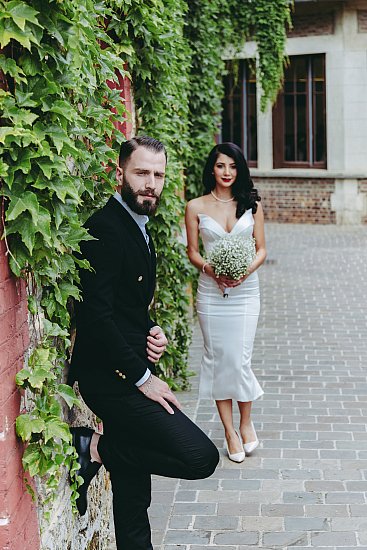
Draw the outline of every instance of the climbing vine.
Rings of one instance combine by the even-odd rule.
[[[116,69],[123,75],[128,66],[134,90],[136,128],[163,141],[167,145],[169,160],[167,178],[160,211],[152,222],[158,256],[158,282],[153,314],[169,336],[171,344],[160,364],[160,371],[173,387],[186,387],[188,378],[187,351],[190,336],[188,313],[187,281],[190,273],[182,237],[185,177],[188,197],[199,194],[202,164],[212,144],[219,123],[221,99],[223,92],[224,56],[230,44],[240,45],[247,34],[258,40],[258,75],[264,92],[263,102],[273,98],[282,74],[285,25],[289,20],[289,2],[285,0],[229,0],[226,4],[216,0],[106,0],[96,3],[91,0],[57,2],[53,0],[0,0],[0,69],[5,88],[0,91],[1,124],[0,129],[0,185],[4,231],[12,272],[28,281],[28,305],[37,342],[24,368],[18,373],[16,381],[19,387],[26,390],[31,402],[27,413],[17,418],[17,433],[27,444],[22,463],[31,476],[38,475],[44,479],[51,499],[58,482],[62,464],[70,469],[73,477],[72,498],[74,503],[79,480],[74,478],[77,466],[68,426],[64,420],[64,407],[78,404],[73,389],[62,383],[70,342],[71,301],[80,299],[78,268],[88,269],[88,263],[76,256],[81,241],[89,238],[82,224],[114,191],[114,166],[119,145],[124,136],[114,128],[126,115],[118,90],[111,89],[106,82],[116,80]]]
[[[184,185],[183,173],[184,165],[183,160],[188,147],[188,93],[190,85],[188,71],[191,58],[191,53],[183,32],[188,7],[184,0],[157,0],[153,2],[121,0],[113,0],[118,15],[110,24],[109,31],[126,53],[126,61],[132,76],[137,124],[140,131],[161,140],[168,148],[168,170],[161,205],[151,224],[158,255],[157,270],[157,289],[153,312],[158,324],[164,328],[170,343],[159,365],[160,372],[173,388],[186,387],[189,373],[187,366],[187,353],[191,332],[189,328],[187,282],[190,270],[185,248],[181,240],[184,205],[183,195]]]
[[[18,417],[16,424],[17,434],[28,444],[23,457],[23,465],[30,475],[43,477],[51,499],[58,484],[62,463],[70,470],[72,478],[72,500],[74,504],[79,480],[75,478],[77,463],[69,429],[63,418],[63,405],[72,406],[78,402],[73,390],[61,381],[69,346],[70,298],[80,299],[78,267],[88,267],[87,262],[76,259],[80,241],[89,237],[82,224],[96,206],[113,191],[114,181],[106,169],[115,160],[115,149],[122,137],[115,132],[114,121],[125,115],[117,92],[109,89],[106,81],[115,79],[115,69],[124,69],[111,40],[103,30],[103,22],[111,10],[90,0],[56,3],[37,0],[28,3],[14,0],[8,2],[0,1],[0,45],[4,52],[0,57],[0,67],[4,76],[4,89],[0,90],[1,124],[0,131],[0,170],[3,207],[6,211],[4,235],[8,246],[10,267],[16,276],[25,278],[28,284],[28,305],[35,329],[36,344],[24,368],[17,374],[16,382],[20,388],[28,390],[29,412]],[[110,48],[101,49],[101,40]]]

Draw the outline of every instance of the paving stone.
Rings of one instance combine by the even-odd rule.
[[[292,504],[274,504],[272,505],[261,505],[261,511],[263,516],[275,516],[279,517],[294,516],[298,517],[304,515],[304,510],[303,506],[299,505]]]
[[[310,517],[322,517],[326,518],[341,517],[349,517],[348,508],[346,505],[332,505],[322,504],[320,505],[305,505],[305,516]]]
[[[176,502],[193,502],[197,500],[197,491],[180,490],[176,492],[175,498]]]
[[[367,516],[363,517],[359,517],[341,518],[331,520],[331,531],[362,531],[367,532]]]
[[[180,515],[178,514],[187,515],[213,515],[216,511],[216,507],[217,509],[216,503],[175,503],[172,510],[172,515]]]
[[[193,516],[176,515],[175,516],[171,516],[169,522],[169,528],[172,529],[187,529],[191,526],[192,528],[193,520]]]
[[[322,504],[324,500],[324,496],[320,493],[316,492],[310,492],[305,491],[301,492],[283,492],[283,499],[284,503],[313,504]]]
[[[285,531],[330,531],[330,524],[328,520],[323,518],[308,518],[300,517],[294,518],[286,517],[284,521],[285,523]]]
[[[214,543],[217,544],[244,544],[257,545],[259,540],[259,534],[256,532],[239,532],[233,531],[231,532],[218,533],[214,535]]]
[[[284,547],[301,544],[299,545],[307,544],[307,534],[303,532],[266,532],[263,536],[263,544],[267,545],[271,545],[273,547]]]
[[[194,529],[219,530],[235,530],[239,528],[240,518],[236,516],[196,516],[194,523]]]
[[[326,504],[335,504],[346,503],[351,504],[353,503],[358,504],[366,502],[364,493],[350,492],[346,492],[342,493],[338,492],[329,492],[325,498]]]
[[[242,517],[242,530],[247,531],[255,531],[259,532],[272,531],[284,531],[284,519],[281,517],[253,517]]]
[[[312,545],[316,546],[338,546],[336,545],[345,546],[353,545],[357,546],[357,541],[355,533],[347,532],[343,532],[331,532],[325,533],[321,532],[317,533],[311,533],[311,541]]]
[[[165,543],[176,543],[183,544],[181,543],[190,544],[207,544],[210,540],[210,532],[206,531],[192,530],[184,530],[174,529],[176,530],[169,529],[165,535]]]

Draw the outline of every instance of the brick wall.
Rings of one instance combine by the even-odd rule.
[[[116,75],[118,79],[118,83],[110,81],[106,81],[111,89],[118,89],[121,91],[120,94],[121,100],[124,104],[127,111],[126,118],[123,122],[116,122],[115,125],[117,129],[123,133],[127,140],[132,137],[133,129],[132,119],[134,107],[133,102],[132,95],[131,82],[129,78],[122,76],[121,72],[116,70]]]
[[[255,187],[257,187],[262,200],[266,221],[293,223],[319,223],[321,224],[336,223],[336,218],[335,213],[331,211],[331,206],[330,197],[335,189],[334,179],[272,178],[266,178],[258,177],[253,179]]]
[[[33,503],[25,488],[21,460],[23,450],[22,445],[15,434],[15,420],[20,410],[20,395],[15,385],[14,378],[17,372],[22,368],[24,355],[28,347],[28,334],[26,292],[23,282],[15,280],[10,273],[5,252],[5,242],[0,240],[0,374],[1,380],[0,391],[0,550],[35,550],[39,548],[38,525],[36,511]],[[0,235],[3,230],[0,226]]]
[[[334,33],[334,12],[328,12],[324,13],[310,14],[298,15],[296,14],[292,17],[293,27],[287,34],[289,38],[307,36],[329,35]]]
[[[367,31],[367,10],[357,10],[358,24],[358,32],[361,33],[366,33]]]

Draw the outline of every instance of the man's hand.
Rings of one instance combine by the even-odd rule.
[[[170,389],[167,383],[155,376],[156,375],[151,374],[147,381],[142,384],[138,388],[146,397],[161,404],[163,408],[165,408],[169,414],[174,414],[174,411],[169,404],[169,402],[173,404],[178,408],[181,409],[181,405],[173,393]]]
[[[165,350],[168,343],[167,339],[162,330],[159,326],[155,326],[150,329],[149,337],[148,335],[147,340],[147,353],[149,361],[153,363],[157,363],[161,357]]]

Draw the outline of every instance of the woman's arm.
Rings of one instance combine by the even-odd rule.
[[[195,198],[186,205],[185,219],[187,238],[187,251],[190,262],[201,271],[204,271],[208,275],[215,278],[215,274],[213,268],[205,260],[199,252],[199,234],[198,211],[198,207]]]
[[[254,230],[253,235],[255,239],[256,243],[256,257],[252,264],[249,267],[248,273],[249,275],[259,268],[264,262],[266,258],[265,234],[264,227],[264,218],[263,209],[261,203],[259,202],[256,214],[254,214]]]

